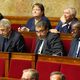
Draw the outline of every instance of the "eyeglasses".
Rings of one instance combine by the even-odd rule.
[[[35,32],[39,33],[44,33],[45,31],[46,30],[42,30],[38,31]]]

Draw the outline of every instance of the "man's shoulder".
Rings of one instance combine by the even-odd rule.
[[[29,21],[33,21],[34,19],[34,17],[33,17],[28,20]]]
[[[12,35],[14,35],[16,37],[22,36],[20,32],[16,31],[12,31]]]
[[[51,39],[55,38],[54,39],[59,37],[60,35],[56,33],[53,33],[49,32],[47,36],[47,38]]]
[[[75,18],[73,19],[71,24],[73,24],[77,22],[78,20],[79,19]]]

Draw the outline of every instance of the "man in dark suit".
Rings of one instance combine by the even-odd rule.
[[[9,20],[7,19],[2,19],[0,22],[0,51],[5,52],[24,52],[25,51],[24,40],[22,36],[20,35],[21,34],[15,31],[12,31],[11,28],[11,24]]]
[[[72,36],[73,38],[70,49],[68,56],[75,57],[80,57],[80,22],[79,21],[75,23],[72,27]]]
[[[51,29],[51,32],[53,32],[57,30],[58,31],[61,33],[71,33],[72,27],[73,24],[79,20],[76,18],[76,12],[75,8],[70,7],[65,9],[62,17],[61,17],[59,22],[58,23],[58,24],[55,29]]]
[[[36,55],[37,54],[42,54],[49,55],[58,56],[56,55],[62,56],[63,54],[63,48],[58,34],[54,33],[50,33],[48,30],[47,23],[45,21],[41,21],[37,23],[35,28],[37,36],[38,36],[37,42],[35,50]]]

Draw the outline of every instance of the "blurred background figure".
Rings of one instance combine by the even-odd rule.
[[[39,80],[39,74],[37,70],[33,69],[25,69],[24,71],[23,69],[23,73],[21,79],[22,80]]]
[[[56,71],[54,73],[53,71],[50,75],[50,80],[65,80],[65,78],[64,74],[60,73],[62,72]]]

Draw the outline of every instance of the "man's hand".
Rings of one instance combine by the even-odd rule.
[[[25,26],[20,28],[19,26],[18,31],[21,32],[25,32],[23,31],[29,32],[30,30],[31,29],[27,28]]]
[[[60,19],[63,24],[66,22],[65,16],[63,15]]]

